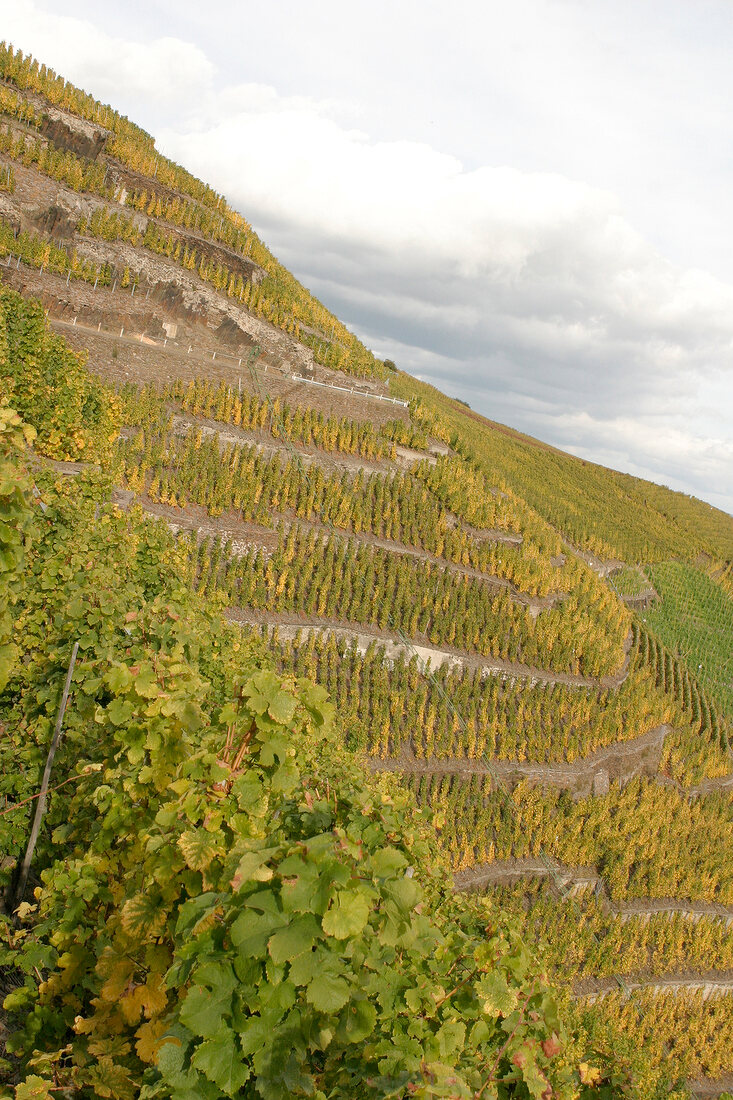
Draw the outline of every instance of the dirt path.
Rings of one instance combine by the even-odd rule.
[[[395,640],[394,632],[371,626],[365,631],[362,626],[345,621],[314,617],[307,619],[296,613],[263,612],[232,607],[225,612],[230,621],[257,626],[278,627],[279,637],[291,640],[300,632],[333,633],[336,637],[356,642],[358,650],[363,654],[371,643],[384,644],[386,658],[393,660],[401,655],[408,659],[415,653],[423,664],[429,663],[433,670],[444,664],[457,668],[462,667],[478,670],[483,676],[497,675],[506,678],[528,679],[533,683],[564,684],[571,687],[588,688],[618,688],[624,681],[629,671],[631,635],[626,639],[624,664],[616,675],[599,678],[583,677],[579,675],[553,672],[500,660],[489,660],[479,655],[472,655],[456,649],[437,649],[422,639],[409,639],[409,644]]]
[[[672,786],[687,798],[696,798],[715,791],[733,789],[733,774],[708,779],[689,787],[658,773],[665,739],[672,730],[670,725],[664,724],[628,740],[612,742],[573,762],[541,763],[493,759],[487,764],[483,760],[464,757],[416,757],[411,747],[405,746],[399,756],[391,759],[369,758],[369,766],[375,771],[387,771],[410,775],[493,775],[506,787],[511,789],[524,779],[542,786],[570,790],[576,799],[607,793],[611,782],[618,782],[623,786],[637,775],[646,775],[654,778],[659,785]]]
[[[328,452],[314,446],[310,448],[294,440],[291,445],[273,440],[272,435],[218,422],[211,418],[199,417],[176,411],[171,407],[173,413],[172,428],[181,435],[190,427],[201,428],[203,436],[219,435],[221,448],[230,445],[253,445],[266,454],[279,456],[287,461],[295,450],[298,459],[306,466],[317,465],[329,472],[345,469],[350,472],[382,475],[395,472],[395,463],[387,457],[368,459],[335,450]],[[470,526],[449,510],[443,509],[451,528],[460,528],[477,543],[498,542],[513,546],[522,546],[523,535],[494,528],[480,529]],[[456,565],[469,575],[483,579],[488,576],[514,591],[519,591],[510,582],[470,568]],[[559,593],[546,597],[526,597],[539,603],[562,599],[565,594]],[[445,561],[421,550],[412,550],[417,556],[440,563]],[[388,540],[378,540],[378,544],[383,544],[390,548],[396,544]],[[417,452],[410,452],[419,457],[430,457]],[[405,553],[413,548],[405,547]],[[375,537],[360,533],[365,537]]]
[[[82,310],[78,321],[57,316],[49,317],[49,323],[72,343],[89,349],[89,366],[92,371],[119,380],[170,384],[177,379],[206,378],[223,380],[234,387],[241,383],[250,394],[254,389],[246,363],[247,350],[233,349],[200,330],[193,320],[174,313],[175,320],[184,327],[188,319],[188,338],[168,342],[144,335],[148,315],[153,315],[157,305],[157,288],[168,286],[186,287],[193,318],[203,310],[220,320],[233,319],[241,331],[241,341],[259,342],[264,349],[256,368],[259,388],[285,403],[318,409],[326,415],[382,424],[397,418],[408,424],[409,410],[393,402],[389,394],[380,394],[381,383],[360,377],[352,390],[349,376],[313,363],[309,350],[279,329],[225,299],[221,301],[209,284],[189,284],[178,269],[152,254],[139,253],[140,265],[136,264],[136,250],[124,245],[131,253],[128,259],[132,267],[141,266],[142,281],[156,292],[148,301],[142,288],[138,303],[117,294],[131,314],[122,315],[121,327],[111,332],[107,313],[98,321],[100,307],[118,305],[95,297],[108,289],[98,288],[89,307]],[[52,281],[61,277],[25,273],[25,283],[38,283],[36,294],[58,290]],[[53,303],[54,314],[61,310],[72,289],[60,280],[62,288]],[[304,367],[315,371],[320,385],[308,385],[298,372]],[[90,257],[96,262],[110,262],[107,253]],[[96,238],[91,241],[99,252],[101,245]],[[146,302],[148,308],[141,312],[138,307]],[[364,391],[370,385],[374,393]]]
[[[658,993],[670,992],[681,993],[701,991],[704,1000],[733,993],[733,970],[712,970],[699,972],[691,971],[678,972],[662,976],[640,974],[622,978],[625,988],[629,993],[648,989]],[[614,977],[600,978],[585,977],[573,985],[573,998],[592,1003],[613,992],[619,992],[619,983]]]
[[[233,554],[243,554],[250,548],[262,548],[269,554],[276,550],[279,541],[275,529],[241,520],[236,513],[229,512],[214,518],[201,506],[190,504],[183,508],[163,504],[143,495],[134,497],[146,513],[164,519],[174,531],[196,532],[203,537],[216,537],[229,541]],[[440,569],[476,579],[489,586],[508,591],[513,601],[526,607],[534,618],[566,597],[564,593],[557,593],[544,597],[535,597],[519,591],[507,580],[443,559],[424,551],[365,532],[337,529],[338,536],[382,549],[394,554],[433,564]],[[321,531],[326,539],[331,532],[324,524],[282,513],[272,513],[273,525],[282,522],[287,531],[294,523],[306,529]],[[57,471],[71,476],[82,472],[89,463],[50,462]],[[117,497],[128,507],[133,495],[129,490],[117,489]],[[253,440],[260,449],[274,453],[281,449],[276,446]]]
[[[468,892],[490,885],[509,885],[524,877],[546,877],[552,879],[553,886],[562,892],[557,894],[558,899],[575,896],[592,888],[607,913],[620,916],[624,920],[636,918],[648,918],[658,913],[675,914],[696,922],[704,916],[721,918],[729,927],[733,922],[733,908],[718,903],[686,899],[645,897],[615,902],[610,897],[603,877],[591,866],[570,866],[538,858],[501,860],[482,864],[453,873],[456,891]]]
[[[694,1100],[701,1100],[718,1097],[724,1092],[733,1092],[733,1071],[715,1079],[705,1078],[688,1079],[687,1084],[692,1094]]]
[[[181,435],[190,428],[201,428],[203,437],[218,435],[221,448],[231,445],[239,446],[254,445],[263,453],[269,456],[278,456],[287,462],[292,456],[291,448],[283,442],[275,441],[271,435],[215,421],[211,418],[199,417],[175,411],[172,422],[173,431]],[[294,440],[292,446],[301,462],[306,466],[318,465],[330,473],[345,470],[352,473],[384,474],[394,470],[394,464],[387,458],[366,459],[339,451],[327,451],[314,447],[307,447]]]
[[[660,776],[658,782],[663,785],[672,787],[682,793],[689,796],[700,797],[717,790],[728,790],[733,789],[733,774],[706,779],[695,785],[688,788],[685,787],[676,780],[668,776]]]
[[[468,868],[454,873],[453,878],[455,887],[458,892],[469,892],[491,885],[508,885],[523,877],[549,877],[564,889],[573,892],[588,888],[596,888],[602,886],[602,879],[593,867],[571,867],[559,864],[555,861],[545,861],[539,858],[529,858],[500,860],[489,863],[480,863]]]
[[[288,531],[295,523],[302,528],[321,532],[325,542],[331,535],[331,530],[325,524],[281,512],[271,512],[273,524],[271,528],[239,519],[236,513],[229,512],[220,517],[212,517],[200,506],[187,505],[185,509],[162,504],[142,495],[138,499],[144,511],[166,519],[172,528],[189,531],[200,530],[203,535],[218,535],[223,538],[231,538],[234,530],[247,530],[247,540],[232,546],[234,553],[243,553],[247,548],[260,545],[270,554],[277,547],[277,537],[273,543],[272,534],[275,526],[281,522]],[[506,591],[513,602],[525,607],[535,620],[542,611],[550,609],[567,597],[564,593],[554,593],[544,597],[534,596],[520,591],[508,580],[436,556],[424,550],[413,547],[363,531],[335,528],[339,537],[384,550],[392,554],[431,564],[445,572],[455,573],[480,582],[491,588]]]
[[[610,781],[618,781],[623,785],[638,774],[657,775],[665,738],[673,727],[662,725],[627,741],[614,743],[597,750],[574,763],[540,764],[498,759],[486,762],[464,758],[443,758],[420,759],[406,753],[392,760],[369,758],[367,763],[375,771],[391,771],[419,775],[491,775],[499,779],[503,786],[511,788],[521,781],[528,780],[543,786],[571,790],[575,798],[607,792]]]

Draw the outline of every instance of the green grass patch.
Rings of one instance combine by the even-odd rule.
[[[733,716],[733,600],[705,573],[689,565],[668,562],[647,567],[647,572],[661,598],[643,615],[647,624],[667,647],[681,658],[696,677],[729,714]]]

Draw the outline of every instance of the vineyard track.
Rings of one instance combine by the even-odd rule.
[[[592,571],[602,578],[606,578],[614,572],[624,567],[625,563],[617,559],[611,559],[607,561],[602,560],[591,552],[582,550],[571,543],[567,538],[562,531],[550,524],[567,549],[585,562]]]
[[[399,464],[387,458],[365,460],[358,456],[314,447],[306,447],[300,442],[274,442],[270,434],[221,423],[211,418],[198,417],[176,411],[172,405],[169,411],[174,412],[172,425],[175,432],[190,427],[201,428],[203,435],[217,434],[220,438],[220,445],[239,444],[255,445],[260,451],[269,455],[280,455],[290,459],[294,450],[298,459],[305,465],[318,465],[331,472],[338,469],[371,474],[392,473]],[[470,537],[479,542],[499,542],[512,546],[521,546],[524,540],[521,534],[496,528],[479,529],[471,526],[446,509],[446,514],[452,528],[459,527]],[[483,578],[488,575],[466,568],[466,574]],[[412,451],[417,458],[430,460],[430,454]],[[428,559],[439,561],[444,560],[425,554]],[[403,469],[410,470],[412,462]]]
[[[671,725],[665,724],[636,737],[610,743],[572,762],[546,763],[493,759],[487,764],[481,758],[457,757],[416,757],[411,749],[404,747],[399,756],[391,758],[368,757],[369,766],[376,772],[395,772],[406,775],[447,776],[495,775],[509,788],[526,779],[544,786],[572,790],[575,798],[582,798],[594,793],[604,793],[609,782],[618,781],[622,786],[638,775],[643,774],[654,778],[659,785],[673,787],[686,797],[698,798],[712,792],[733,788],[733,773],[705,780],[687,787],[677,781],[658,773],[665,737],[673,731]]]
[[[691,1091],[694,1100],[705,1100],[717,1097],[724,1092],[733,1092],[733,1073],[729,1073],[717,1079],[706,1078],[688,1079],[687,1084]]]
[[[585,890],[592,889],[606,911],[623,919],[638,917],[647,918],[660,913],[679,915],[694,922],[704,916],[717,917],[729,924],[733,923],[733,908],[718,903],[685,899],[645,897],[616,902],[610,898],[603,878],[594,867],[571,867],[551,860],[549,864],[536,858],[500,860],[490,864],[481,864],[453,873],[455,889],[461,892],[491,884],[503,885],[528,876],[551,876],[566,892],[565,896],[573,896]]]
[[[295,613],[282,613],[231,607],[224,612],[229,621],[251,626],[278,627],[280,636],[292,640],[298,632],[332,633],[338,638],[356,642],[360,652],[365,652],[370,644],[384,645],[386,659],[395,659],[402,655],[408,658],[415,653],[422,662],[430,661],[433,670],[444,664],[477,670],[484,676],[498,675],[506,678],[529,679],[533,682],[560,684],[581,688],[618,688],[627,678],[630,663],[631,631],[626,639],[624,663],[618,673],[600,678],[585,678],[579,675],[553,672],[500,660],[489,662],[479,655],[472,655],[456,649],[437,649],[422,639],[410,640],[410,645],[394,640],[394,632],[371,626],[367,632],[360,625],[341,620],[312,617],[306,620]]]
[[[541,764],[498,759],[494,759],[488,764],[480,759],[460,758],[444,758],[419,759],[405,753],[393,759],[368,758],[368,765],[375,771],[389,771],[415,775],[494,775],[508,787],[526,779],[543,785],[572,790],[575,797],[584,797],[594,792],[599,771],[603,773],[606,782],[615,780],[625,783],[638,774],[655,775],[658,769],[665,738],[672,729],[670,725],[662,725],[628,741],[616,742],[599,749],[573,763]]]
[[[733,991],[733,970],[712,970],[699,972],[688,971],[659,976],[642,974],[626,976],[622,976],[624,985],[629,992],[650,989],[660,992],[691,992],[702,991],[704,999],[714,995],[723,996]],[[604,978],[585,977],[573,985],[573,998],[592,1002],[609,993],[618,991],[619,983],[614,977]]]
[[[125,332],[122,336],[105,328],[109,321],[106,315],[100,330],[96,325],[49,316],[49,322],[76,350],[89,349],[89,370],[113,381],[170,385],[176,381],[205,377],[222,381],[235,389],[240,382],[249,395],[256,391],[245,363],[239,366],[240,353],[212,339],[210,334],[192,330],[191,337],[180,338],[177,346],[169,340],[165,347],[160,341],[144,338],[145,316],[136,314],[139,303],[129,302],[130,316],[123,315]],[[224,313],[220,303],[214,307],[217,315],[230,316],[244,327],[242,341],[261,342],[266,348],[257,363],[258,386],[270,397],[293,406],[314,408],[329,416],[371,422],[377,425],[396,419],[408,422],[409,414],[406,408],[359,393],[305,385],[293,377],[295,366],[285,369],[279,365],[291,356],[301,362],[309,350],[287,335],[288,345],[283,345],[284,332],[243,308],[230,304]],[[46,298],[56,289],[68,300],[71,289],[90,292],[82,315],[104,307],[104,301],[93,298],[109,288],[67,288],[62,277],[46,274],[40,277],[35,269],[27,269],[23,283],[16,288]],[[342,387],[352,376],[315,364],[316,378]],[[152,279],[151,288],[185,285],[177,277],[180,272],[166,263],[165,277]],[[245,331],[249,323],[266,325],[267,335],[253,335]],[[142,257],[148,270],[164,257],[146,252]],[[359,377],[354,384],[365,389],[378,387],[376,380]],[[191,293],[206,298],[210,288],[208,284],[191,286]],[[181,345],[187,342],[195,346],[190,356]],[[8,273],[10,282],[18,283],[12,266]],[[111,353],[116,344],[120,357],[113,359]],[[249,348],[244,348],[240,357],[245,360]],[[151,311],[157,303],[152,298],[148,304]],[[177,316],[179,324],[187,323]],[[123,347],[129,354],[123,358]]]
[[[137,496],[137,500],[145,512],[164,519],[177,530],[198,531],[202,536],[215,535],[226,538],[235,538],[238,544],[233,547],[235,553],[244,553],[248,547],[261,548],[271,553],[277,548],[278,538],[274,527],[266,527],[237,519],[236,513],[227,513],[221,517],[211,517],[202,506],[191,505],[181,508],[156,502],[145,496]],[[357,533],[337,527],[336,532],[339,537],[384,550],[393,554],[432,564],[443,571],[462,575],[479,581],[489,587],[506,590],[514,602],[526,607],[534,619],[542,611],[553,607],[565,597],[565,593],[554,593],[544,597],[532,596],[522,592],[505,579],[440,558],[425,551],[362,531]],[[331,528],[323,524],[284,513],[272,512],[273,525],[282,522],[286,530],[295,524],[303,528],[322,532],[325,541],[332,533]],[[232,532],[240,532],[248,538],[245,543]]]
[[[314,447],[307,447],[296,441],[288,444],[274,440],[270,433],[244,429],[235,425],[222,424],[211,418],[199,417],[178,412],[176,407],[172,406],[168,410],[173,413],[172,428],[178,434],[192,427],[202,429],[202,437],[219,435],[220,449],[229,445],[254,445],[261,452],[270,456],[278,455],[288,460],[295,449],[298,460],[307,466],[318,465],[330,472],[344,469],[352,473],[383,474],[394,470],[395,464],[385,458],[366,459],[335,450],[329,451]]]
[[[553,861],[546,863],[540,858],[529,858],[498,860],[491,863],[480,863],[454,873],[453,878],[456,891],[467,892],[492,884],[503,885],[524,877],[535,876],[551,876],[561,882],[563,886],[569,886],[571,891],[586,888],[600,888],[603,880],[593,867],[568,867]]]
[[[717,790],[724,790],[733,789],[733,774],[706,779],[697,784],[693,785],[689,787],[685,787],[676,780],[668,776],[659,776],[658,781],[661,785],[673,787],[681,793],[689,796],[700,797]]]
[[[278,546],[278,536],[275,529],[237,519],[236,514],[229,513],[221,517],[211,517],[202,506],[191,505],[181,508],[153,501],[149,498],[118,487],[115,496],[128,507],[134,499],[146,513],[164,519],[173,530],[195,531],[203,537],[212,536],[231,540],[234,554],[243,554],[250,548],[261,548],[271,554]],[[340,537],[385,550],[393,554],[431,563],[441,570],[460,574],[495,588],[507,590],[514,602],[526,607],[534,618],[543,610],[551,608],[566,597],[564,593],[554,593],[544,597],[531,596],[520,591],[506,579],[439,558],[427,552],[367,533],[336,529]],[[326,539],[332,532],[326,525],[282,513],[272,513],[274,524],[282,521],[287,531],[294,523],[303,528],[322,531]],[[56,472],[73,476],[90,467],[88,463],[45,460]],[[581,677],[566,682],[587,683]],[[451,659],[451,654],[445,652],[442,659]]]

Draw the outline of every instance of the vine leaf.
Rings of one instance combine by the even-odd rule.
[[[330,972],[326,969],[316,976],[307,988],[306,998],[317,1010],[327,1013],[333,1013],[341,1009],[346,1003],[349,998],[349,984],[344,978]]]
[[[517,994],[515,989],[511,988],[500,974],[495,972],[482,979],[479,984],[478,991],[483,1003],[483,1010],[487,1015],[498,1016],[506,1016],[513,1011],[517,1003]]]
[[[161,1047],[166,1030],[166,1025],[162,1019],[148,1021],[140,1026],[136,1032],[137,1040],[135,1046],[136,1053],[142,1062],[153,1063]]]
[[[314,916],[308,914],[294,920],[288,925],[274,934],[270,939],[268,945],[268,951],[274,963],[278,965],[286,961],[290,961],[310,949],[319,937],[320,931],[318,924]]]
[[[217,1035],[222,1024],[222,1017],[231,1009],[232,990],[226,988],[212,991],[202,986],[196,985],[189,989],[180,1011],[180,1019],[192,1032],[205,1038],[212,1038]]]
[[[322,921],[323,929],[326,934],[338,939],[344,939],[358,935],[363,929],[369,918],[369,904],[363,895],[356,893],[342,893],[337,896],[334,904],[325,914]]]
[[[292,719],[296,708],[296,699],[288,693],[280,691],[269,701],[268,712],[271,718],[280,723],[285,724],[289,723]]]
[[[149,894],[140,894],[127,900],[122,908],[120,917],[123,929],[132,937],[146,939],[160,934],[165,926],[166,911],[161,905],[159,899]]]
[[[26,1080],[17,1086],[15,1092],[16,1100],[53,1100],[53,1095],[50,1090],[52,1087],[53,1083],[45,1080],[35,1074],[26,1078]]]
[[[204,829],[197,829],[185,832],[178,838],[178,845],[189,868],[196,871],[201,871],[206,869],[217,854],[219,846],[215,835]]]
[[[191,1063],[219,1087],[228,1096],[236,1096],[250,1075],[250,1069],[242,1060],[237,1052],[234,1033],[224,1025],[215,1035],[198,1046]]]
[[[377,1014],[375,1006],[365,1000],[350,1003],[346,1009],[339,1023],[338,1036],[341,1040],[350,1043],[361,1042],[371,1034],[376,1024]]]

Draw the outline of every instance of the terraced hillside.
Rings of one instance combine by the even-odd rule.
[[[253,645],[262,643],[282,673],[310,677],[327,689],[337,709],[342,740],[363,753],[369,771],[397,773],[430,815],[460,893],[485,894],[517,919],[564,996],[566,1016],[627,1068],[613,1095],[721,1095],[733,1078],[733,767],[731,735],[733,518],[681,494],[586,463],[485,420],[409,376],[386,369],[273,259],[247,222],[210,189],[158,155],[149,136],[37,64],[0,50],[0,272],[5,323],[1,374],[7,399],[44,431],[38,445],[59,474],[87,479],[100,464],[113,480],[118,511],[159,517],[176,535],[181,575]],[[43,362],[77,363],[65,345],[88,354],[89,382],[80,410],[53,409],[56,379],[38,367],[43,315],[64,341],[47,334]],[[603,1095],[590,1073],[583,1096]]]

